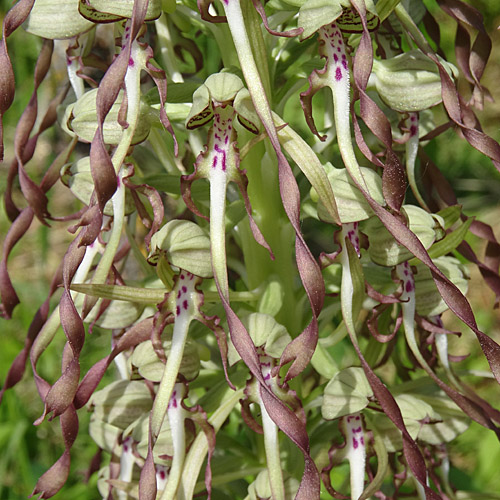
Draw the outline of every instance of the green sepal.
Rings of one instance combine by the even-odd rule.
[[[65,165],[61,170],[61,180],[71,191],[74,196],[83,203],[88,206],[90,203],[95,187],[90,168],[90,157],[87,156],[74,163]],[[128,189],[125,194],[125,216],[134,212],[136,207]],[[103,211],[104,215],[113,216],[113,204],[111,199],[106,204]]]
[[[258,302],[257,308],[258,312],[272,316],[276,316],[279,312],[283,304],[284,292],[281,282],[277,279],[273,279],[271,278]]]
[[[135,348],[131,358],[131,362],[138,370],[140,375],[145,379],[154,382],[160,382],[164,373],[165,365],[159,358],[153,347],[152,342],[148,340],[140,344]],[[195,343],[187,341],[184,347],[181,364],[178,372],[185,377],[188,381],[196,378],[200,369],[200,360],[197,347]],[[162,345],[166,358],[168,358],[172,341],[167,339]]]
[[[154,234],[151,240],[151,250],[148,256],[148,261],[152,264],[157,263],[161,253],[163,253],[171,264],[181,269],[183,269],[197,276],[208,278],[212,277],[212,270],[210,252],[210,241],[203,229],[193,222],[185,220],[176,220],[170,221],[161,228],[158,232]]]
[[[278,359],[287,345],[291,342],[291,338],[288,332],[284,326],[280,324],[270,315],[261,313],[252,313],[247,318],[242,319],[253,342],[256,347],[263,347],[266,354],[273,358]],[[240,357],[231,341],[228,344],[228,359],[231,366],[241,358]]]
[[[362,229],[365,234],[367,234],[369,241],[368,253],[372,261],[379,265],[391,267],[403,262],[412,258],[413,254],[408,250],[397,242],[377,217],[373,217],[365,223]],[[444,222],[441,217],[436,214],[430,214],[419,207],[412,205],[404,205],[401,210],[406,216],[409,222],[409,229],[415,234],[426,249],[429,249],[436,239],[442,234]]]
[[[23,25],[24,29],[29,33],[47,39],[66,39],[74,37],[91,29],[94,25],[94,23],[80,15],[78,8],[79,0],[37,0],[34,3],[29,15]]]
[[[430,271],[424,264],[416,264],[417,273],[414,273],[415,285],[416,312],[421,316],[426,317],[438,315],[449,309],[437,288]],[[456,258],[448,256],[443,256],[434,259],[434,263],[455,286],[464,294],[468,291],[468,275],[466,266],[460,263]]]
[[[441,80],[437,65],[421,51],[415,49],[391,58],[373,61],[373,72],[368,87],[374,86],[381,98],[390,108],[400,112],[415,112],[427,109],[442,101],[441,88]],[[443,64],[451,77],[456,76],[458,70],[442,59]]]
[[[93,411],[93,417],[99,419],[116,426],[122,429],[126,429],[134,420],[150,410],[152,405],[151,393],[144,382],[138,381],[121,380],[112,382],[102,389],[94,393],[91,397],[88,404],[89,408]],[[133,401],[133,405],[129,404]]]
[[[124,19],[131,19],[134,4],[134,0],[80,0],[79,9],[81,15],[90,20],[97,23],[102,23],[115,22]],[[149,0],[145,17],[145,21],[149,21],[157,19],[162,14],[161,4],[161,0]]]
[[[98,89],[93,89],[88,91],[78,99],[65,115],[65,124],[69,130],[75,133],[82,142],[91,143],[95,135],[97,128],[97,122],[96,101]],[[118,121],[119,112],[122,102],[124,93],[121,89],[117,98],[105,119],[103,126],[104,142],[107,144],[116,145],[120,143],[124,130]],[[150,110],[148,106],[141,104],[141,111],[131,144],[137,144],[145,140],[149,134],[150,126],[150,122],[149,118]]]
[[[300,37],[303,41],[324,26],[335,22],[341,30],[347,33],[360,33],[364,30],[362,24],[357,12],[353,9],[350,0],[307,0],[301,7],[299,11],[298,26],[304,30]],[[367,12],[367,24],[370,31],[376,29],[380,22],[377,16],[377,12],[372,0],[364,0]]]
[[[340,169],[333,167],[330,163],[326,163],[324,167],[327,172],[328,179],[334,194],[341,223],[357,222],[367,219],[373,215],[373,211],[345,168]],[[382,188],[382,181],[380,177],[374,170],[364,167],[359,167],[368,190],[372,198],[381,205],[385,204]],[[324,199],[319,198],[317,209],[319,218],[326,222],[332,223],[336,222],[331,218],[329,211],[324,204]],[[317,199],[317,192],[311,191],[311,199]]]
[[[350,367],[339,372],[332,378],[325,388],[321,410],[323,418],[327,420],[331,420],[361,411],[368,406],[370,400],[373,396],[373,392],[362,368],[356,367]]]

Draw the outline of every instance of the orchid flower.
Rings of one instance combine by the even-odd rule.
[[[237,134],[234,121],[238,118],[240,123],[254,133],[258,133],[258,119],[253,110],[248,93],[239,78],[229,73],[220,73],[209,77],[203,86],[198,89],[193,97],[193,106],[187,121],[187,129],[194,129],[214,120],[208,136],[206,149],[197,157],[194,174],[182,177],[182,193],[187,206],[197,214],[204,217],[192,202],[190,194],[192,181],[202,177],[208,178],[210,185],[210,234],[212,266],[217,285],[221,294],[229,301],[225,240],[225,219],[226,189],[229,182],[236,182],[244,199],[245,205],[255,239],[273,255],[253,219],[250,204],[246,190],[247,181],[244,173],[239,168],[239,157],[237,141]]]

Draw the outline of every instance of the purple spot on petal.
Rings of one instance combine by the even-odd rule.
[[[186,286],[182,286],[182,292],[185,293],[187,292],[187,287]]]
[[[185,278],[184,274],[181,274],[180,277],[180,279],[184,280]]]
[[[166,479],[166,471],[162,469],[162,470],[159,471],[159,477],[162,481]]]
[[[337,49],[338,52],[341,52],[341,48],[339,46]]]
[[[181,290],[179,290],[177,296],[177,298],[180,298],[182,294]]]
[[[336,70],[335,74],[335,78],[338,82],[339,81],[342,79],[342,72],[340,67],[337,67]]]
[[[360,439],[361,445],[363,445],[364,447],[365,442],[364,441],[364,437],[361,437]]]
[[[342,64],[345,70],[347,70],[347,62],[348,61],[344,60],[343,59]]]
[[[224,140],[225,144],[227,144],[229,139],[229,136],[227,135],[226,134],[225,141]]]
[[[178,305],[176,308],[176,315],[179,316],[180,314],[180,308]]]
[[[128,64],[129,67],[133,67],[134,65],[134,60],[131,58],[130,57]]]
[[[352,432],[354,433],[358,433],[362,431],[362,429],[363,428],[359,427],[355,429],[354,428]]]
[[[358,447],[358,443],[357,439],[353,437],[352,439],[353,447],[356,449]]]
[[[410,281],[407,281],[405,286],[406,292],[412,292],[414,288],[413,285],[414,284]]]
[[[182,304],[184,309],[187,310],[188,308],[188,301],[186,300],[184,300]]]
[[[338,62],[338,56],[339,55],[335,54],[334,54],[333,58],[334,56],[334,61],[337,62]]]
[[[417,133],[417,127],[414,125],[413,124],[410,128],[410,134],[412,137],[416,135]]]
[[[356,416],[355,419],[357,421],[361,420],[360,419],[360,416]]]

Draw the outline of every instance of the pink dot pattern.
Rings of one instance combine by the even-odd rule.
[[[324,51],[327,56],[328,62],[328,70],[333,73],[335,81],[339,82],[349,78],[349,71],[343,36],[341,31],[336,24],[334,24],[324,26],[318,31],[320,41],[324,43]]]

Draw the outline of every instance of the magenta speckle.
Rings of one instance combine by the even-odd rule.
[[[347,61],[345,60],[342,61],[342,66],[343,66],[346,71],[347,69]]]
[[[188,301],[186,300],[184,300],[182,304],[183,307],[186,311],[188,308]]]
[[[356,416],[355,419],[357,421],[361,420],[360,419],[360,416]]]
[[[340,54],[341,51],[341,48],[339,47],[338,46],[337,50]]]
[[[184,280],[185,278],[184,274],[181,274],[180,277],[180,279]]]
[[[413,285],[414,284],[410,281],[407,281],[405,287],[406,292],[412,292],[414,288]]]
[[[355,429],[354,428],[352,432],[354,433],[358,433],[362,431],[362,429],[363,428],[359,427]]]
[[[180,298],[182,294],[181,290],[179,290],[177,296],[177,298]]]
[[[161,481],[162,479],[162,481],[166,479],[166,471],[162,469],[163,470],[160,470],[158,474],[160,479]]]
[[[218,157],[216,156],[214,156],[212,167],[212,168],[216,168],[217,167]]]
[[[363,445],[364,447],[365,442],[364,441],[364,437],[361,437],[360,439],[361,445]]]
[[[179,316],[180,314],[180,308],[178,305],[176,308],[176,315]]]
[[[412,137],[416,135],[417,133],[417,127],[414,125],[413,124],[410,128],[410,134]]]
[[[357,439],[353,437],[352,439],[352,443],[355,450],[357,448],[359,444]]]
[[[339,81],[342,79],[342,72],[340,67],[337,67],[336,70],[335,74],[335,78],[338,82]]]
[[[186,286],[182,286],[182,292],[185,293],[187,292],[187,287]]]
[[[338,56],[339,55],[335,54],[332,56],[334,57],[334,61],[337,62],[338,62]]]
[[[133,67],[134,65],[134,60],[131,58],[130,57],[128,64],[129,67]]]

